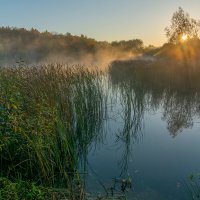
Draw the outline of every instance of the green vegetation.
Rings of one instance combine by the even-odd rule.
[[[47,65],[49,66],[31,67],[0,68],[0,161],[0,176],[8,179],[1,179],[7,181],[1,188],[1,194],[3,199],[8,199],[8,196],[4,197],[7,193],[7,188],[13,188],[13,194],[18,198],[19,193],[23,194],[23,185],[30,181],[30,191],[31,195],[39,195],[38,199],[42,198],[42,193],[40,187],[55,188],[64,188],[70,199],[82,199],[85,195],[80,176],[80,167],[79,163],[83,160],[89,146],[93,140],[99,137],[101,129],[101,124],[106,115],[105,110],[106,101],[101,80],[101,73],[94,71],[89,71],[78,66],[70,67],[59,65]]]
[[[5,178],[0,178],[0,199],[5,199],[10,200],[14,199],[18,200],[23,199],[36,199],[40,200],[44,199],[45,195],[45,191],[42,190],[45,190],[37,186],[33,183],[26,181],[27,182],[22,181],[18,181],[17,183],[12,182],[9,180]]]

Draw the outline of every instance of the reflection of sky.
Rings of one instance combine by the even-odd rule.
[[[162,114],[159,110],[154,114],[145,114],[143,138],[139,143],[132,145],[131,154],[128,158],[128,173],[132,176],[133,185],[135,189],[135,193],[130,193],[130,196],[134,195],[138,195],[138,198],[151,199],[157,200],[158,199],[180,199],[182,200],[187,199],[184,192],[185,190],[182,183],[191,173],[195,174],[199,172],[200,168],[199,151],[200,153],[200,136],[199,131],[200,125],[196,122],[192,129],[186,129],[174,138],[173,139],[166,128],[166,122],[161,120]],[[114,129],[108,132],[105,144],[95,151],[91,151],[88,157],[89,158],[89,162],[93,170],[98,174],[98,178],[89,169],[88,179],[89,183],[88,185],[89,189],[95,191],[102,190],[101,186],[95,181],[99,178],[107,187],[111,186],[112,178],[119,177],[121,171],[119,162],[122,160],[122,155],[123,145],[119,149],[121,143],[116,143],[116,136],[115,134],[120,127],[120,123],[118,122],[112,122],[110,126]],[[146,194],[149,198],[145,197]]]
[[[48,30],[51,31],[55,31],[64,33],[69,32],[73,34],[84,34],[98,40],[107,40],[109,41],[127,39],[139,38],[143,39],[146,44],[160,45],[166,41],[163,29],[168,25],[172,14],[179,6],[182,6],[184,10],[188,11],[194,18],[200,18],[199,10],[200,6],[200,0],[170,0],[166,1],[156,0],[108,0],[110,1],[78,0],[74,1],[68,0],[61,0],[57,1],[51,0],[36,0],[32,1],[22,0],[15,1],[11,0],[0,0],[1,4],[0,9],[0,26],[12,26],[29,28],[34,27],[42,31]]]

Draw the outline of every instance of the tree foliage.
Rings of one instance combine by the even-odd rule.
[[[190,17],[191,16],[180,7],[179,8],[176,12],[175,11],[171,19],[171,24],[170,26],[165,28],[166,35],[168,39],[169,42],[175,44],[180,43],[181,39],[183,35],[187,35],[187,37],[191,39],[194,38],[198,38],[198,32],[200,28],[200,21],[194,19]]]
[[[119,47],[125,50],[142,50],[144,48],[144,44],[142,40],[140,39],[135,39],[126,41],[125,40],[117,41],[115,41],[110,44],[114,47],[118,47],[119,49]]]
[[[139,54],[143,52],[144,46],[143,41],[139,39],[135,39],[127,41],[116,41],[111,43],[104,41],[96,41],[95,39],[89,38],[84,35],[79,36],[73,35],[70,33],[63,34],[53,33],[47,31],[43,32],[39,32],[38,30],[33,28],[29,30],[21,28],[0,27],[0,65],[3,61],[6,63],[13,61],[18,60],[17,58],[22,58],[27,61],[34,62],[42,61],[49,58],[54,57],[58,57],[65,58],[63,57],[75,58],[75,60],[84,59],[88,56],[92,56],[94,57],[102,52],[109,56],[113,56],[113,54],[117,54],[121,55],[126,53]]]

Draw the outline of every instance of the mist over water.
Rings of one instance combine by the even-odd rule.
[[[51,64],[54,63],[62,64],[70,66],[74,66],[77,65],[87,67],[98,67],[99,70],[105,70],[110,64],[111,63],[116,60],[124,60],[141,59],[150,60],[154,58],[146,57],[141,57],[138,55],[121,51],[116,50],[112,52],[100,50],[99,51],[94,53],[95,54],[84,53],[86,52],[79,53],[78,57],[71,55],[72,56],[65,55],[62,53],[59,54],[51,53],[39,61],[35,58],[35,54],[34,52],[25,57],[15,56],[11,60],[9,57],[9,61],[5,59],[0,62],[1,66],[9,66],[9,65],[13,66],[18,64],[29,65]]]
[[[47,32],[40,32],[34,28],[30,30],[6,27],[0,27],[0,35],[1,39],[0,46],[0,65],[13,65],[20,60],[24,61],[26,64],[55,63],[62,63],[72,65],[77,65],[92,66],[96,65],[104,67],[114,60],[119,60],[132,58],[141,54],[144,49],[144,45],[142,40],[136,39],[131,40],[127,41],[117,41],[110,43],[103,41],[101,42],[87,37],[83,35],[79,36],[72,35],[68,33],[64,35]]]

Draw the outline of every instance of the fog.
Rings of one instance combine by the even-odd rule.
[[[28,65],[30,64],[47,63],[61,63],[73,65],[95,66],[104,67],[114,60],[121,60],[132,59],[139,55],[143,53],[144,49],[144,45],[142,40],[138,39],[116,41],[110,43],[105,41],[97,41],[84,35],[78,36],[68,33],[64,35],[47,32],[40,32],[34,28],[30,30],[6,27],[0,27],[0,65],[14,65],[22,61]]]

